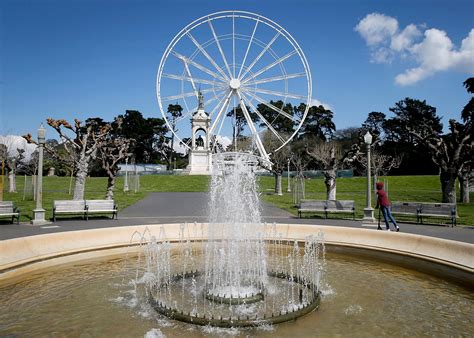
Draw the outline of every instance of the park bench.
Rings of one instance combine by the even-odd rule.
[[[353,216],[353,220],[355,217],[355,205],[354,201],[350,200],[301,200],[298,212],[300,219],[303,212],[324,212],[326,219],[329,213],[351,213]]]
[[[420,203],[418,202],[392,202],[391,207],[391,213],[394,215],[398,215],[415,216],[418,224],[419,222],[419,215]]]
[[[11,221],[13,224],[16,217],[17,219],[17,224],[19,224],[20,220],[20,210],[16,207],[14,206],[12,201],[0,201],[0,217],[11,217]]]
[[[449,218],[451,221],[451,227],[456,225],[457,212],[456,211],[456,203],[420,203],[420,207],[418,216],[420,223],[423,223],[423,217],[432,217]]]
[[[325,214],[326,208],[326,201],[324,200],[307,200],[303,199],[300,201],[300,205],[298,211],[299,218],[301,218],[301,213],[304,212],[324,212]]]
[[[104,214],[111,213],[112,215],[112,219],[118,217],[117,212],[117,207],[114,201],[115,200],[86,200],[85,202],[86,214],[86,219],[88,220],[89,215],[92,214]]]
[[[327,213],[351,213],[354,221],[355,219],[355,202],[352,200],[329,200],[325,202],[327,202],[326,211],[326,219],[327,217]]]
[[[82,214],[83,218],[85,218],[86,214],[85,200],[54,200],[53,203],[53,222],[57,221],[56,220],[56,216],[59,214]]]
[[[416,220],[417,224],[423,223],[423,217],[431,217],[450,218],[452,226],[456,225],[456,220],[457,216],[456,209],[456,204],[452,203],[432,203],[410,202],[392,202],[391,209],[392,214],[399,215],[416,216]]]

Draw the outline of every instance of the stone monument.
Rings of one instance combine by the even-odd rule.
[[[192,140],[191,149],[189,155],[189,163],[188,168],[189,175],[210,175],[212,168],[212,162],[210,144],[209,129],[211,120],[208,114],[204,110],[204,102],[202,93],[198,92],[198,110],[193,115],[191,119],[192,131]]]

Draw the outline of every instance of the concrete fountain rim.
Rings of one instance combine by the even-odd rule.
[[[138,250],[139,238],[138,234],[148,231],[154,234],[158,234],[161,228],[165,229],[169,241],[173,242],[179,239],[179,223],[127,226],[62,232],[24,237],[0,241],[0,285],[5,281],[21,279],[24,275],[40,269],[46,269],[53,266],[111,256],[117,256],[134,250]],[[281,223],[275,225],[278,233],[283,234],[283,239],[303,241],[306,236],[323,231],[325,235],[325,244],[330,245],[362,249],[417,258],[461,271],[468,275],[474,273],[474,244],[467,243],[432,237],[412,234],[378,231],[370,229],[300,224],[285,224]],[[194,241],[201,241],[207,238],[192,235],[190,239]],[[196,225],[206,229],[208,223],[196,223]]]

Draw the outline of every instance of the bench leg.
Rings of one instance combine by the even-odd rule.
[[[19,226],[20,223],[21,213],[19,212],[17,216],[17,223]]]

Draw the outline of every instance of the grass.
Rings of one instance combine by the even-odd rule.
[[[132,191],[123,193],[123,177],[118,177],[114,198],[120,210],[142,199],[151,192],[199,192],[208,191],[209,177],[203,176],[179,176],[145,175],[140,177],[140,191],[136,193]],[[392,201],[406,201],[437,202],[441,201],[441,194],[438,176],[396,176],[394,177],[385,177],[388,181],[388,192]],[[361,177],[339,178],[337,182],[337,199],[341,200],[346,199],[356,201],[356,217],[362,218],[366,195],[366,179]],[[53,200],[72,199],[72,195],[68,195],[70,179],[66,177],[43,177],[43,207],[47,210],[46,218],[52,217],[52,208]],[[284,196],[278,196],[273,194],[274,181],[273,177],[263,176],[258,178],[263,200],[273,204],[296,215],[298,209],[294,206],[292,193],[286,193],[287,179],[283,178]],[[21,221],[26,222],[31,220],[35,203],[31,197],[23,201],[23,189],[24,181],[23,177],[17,177],[17,193],[10,193],[4,192],[3,199],[14,201],[17,206],[21,208],[22,216]],[[85,198],[90,199],[102,199],[105,195],[107,179],[100,177],[87,178]],[[325,187],[323,179],[307,179],[306,184],[306,199],[326,199]],[[474,225],[474,202],[467,204],[458,204],[459,224]],[[443,222],[443,219],[429,219],[430,223]],[[329,217],[345,217],[342,215],[332,215]],[[310,217],[322,217],[320,213]],[[404,220],[414,221],[413,217]],[[471,194],[471,200],[474,200],[474,194]]]
[[[209,178],[204,176],[175,176],[145,175],[140,177],[140,190],[135,193],[130,187],[130,191],[126,193],[123,190],[124,177],[118,177],[116,187],[114,194],[114,198],[120,210],[128,206],[133,204],[147,196],[151,192],[191,192],[208,191],[208,186]],[[46,209],[46,219],[52,218],[52,208],[54,200],[65,200],[72,199],[72,194],[69,194],[70,181],[70,177],[43,177],[43,208]],[[23,199],[24,181],[24,177],[17,177],[17,193],[9,193],[4,191],[3,196],[3,200],[14,201],[16,206],[21,209],[21,222],[29,222],[32,218],[32,211],[35,207],[35,202],[31,196],[27,196],[25,200]],[[103,177],[89,177],[86,182],[85,199],[104,199],[107,185],[107,179]],[[5,185],[7,184],[7,180],[5,180]]]
[[[391,176],[389,177],[382,177],[381,180],[387,180],[390,201],[431,202],[440,202],[442,197],[439,180],[439,176]],[[337,200],[354,200],[356,209],[356,218],[363,218],[363,210],[366,205],[366,198],[367,180],[363,177],[355,177],[351,178],[337,178]],[[259,177],[260,186],[264,200],[273,204],[297,216],[297,208],[293,203],[293,197],[292,193],[287,193],[287,180],[283,178],[283,196],[278,196],[273,194],[274,186],[274,179],[271,177]],[[307,179],[305,185],[305,198],[322,200],[326,199],[326,190],[323,179]],[[467,204],[459,203],[457,207],[459,217],[458,224],[469,225],[474,225],[474,194],[471,192],[471,203]],[[448,222],[446,219],[429,218],[425,222],[436,223]],[[397,219],[408,221],[416,221],[416,217],[397,217]],[[322,217],[322,213],[314,215],[306,214],[312,217]],[[372,194],[372,206],[375,207],[375,196]],[[331,215],[328,217],[341,217],[341,215]]]

